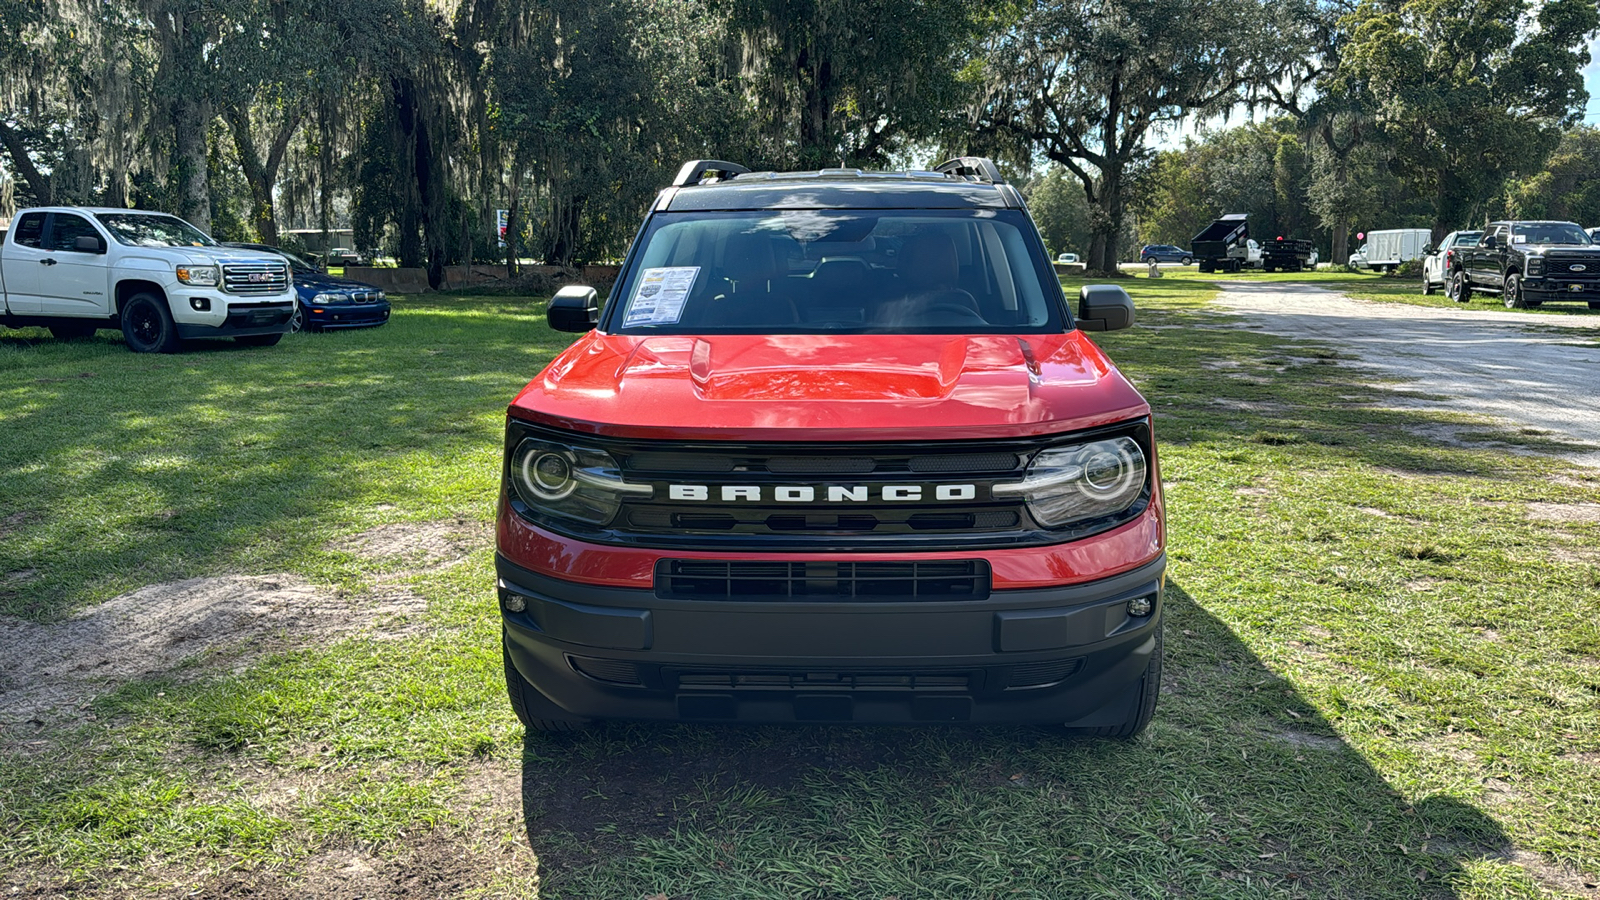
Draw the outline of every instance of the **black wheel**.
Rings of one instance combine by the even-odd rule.
[[[1190,265],[1193,261],[1191,257],[1185,256],[1180,259],[1180,264],[1186,266]]]
[[[1524,309],[1528,307],[1523,293],[1520,276],[1515,273],[1506,275],[1502,290],[1502,297],[1505,307],[1509,309]]]
[[[66,341],[81,340],[92,336],[96,330],[96,326],[91,323],[83,323],[75,322],[71,323],[56,324],[49,326],[49,330],[53,337],[59,340]]]
[[[298,333],[307,328],[303,309],[298,301],[296,302],[289,323],[291,333]]]
[[[1429,279],[1427,275],[1426,269],[1424,269],[1422,277],[1422,291],[1425,296],[1430,296],[1435,294],[1435,286]]]
[[[129,298],[123,305],[121,313],[121,327],[128,347],[134,352],[147,353],[173,353],[178,349],[180,343],[175,325],[164,299],[151,293],[138,293]]]
[[[572,715],[552,702],[524,679],[514,666],[503,637],[503,651],[506,681],[511,704],[517,717],[529,731],[550,732],[569,732],[582,730],[591,724],[590,720]]]
[[[1471,286],[1467,280],[1463,270],[1457,270],[1450,274],[1447,284],[1447,294],[1450,298],[1459,303],[1468,303],[1471,298]]]
[[[1073,729],[1071,733],[1088,736],[1118,738],[1125,740],[1135,738],[1145,730],[1153,717],[1159,696],[1163,667],[1163,649],[1164,645],[1162,626],[1158,624],[1155,639],[1155,647],[1150,660],[1140,682],[1138,702],[1131,717],[1121,725],[1079,729]]]
[[[241,345],[253,347],[267,347],[275,345],[282,339],[282,332],[277,334],[242,336],[235,339]]]

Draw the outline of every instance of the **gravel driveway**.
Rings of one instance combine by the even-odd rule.
[[[1408,389],[1456,399],[1424,405],[1492,416],[1518,427],[1533,427],[1593,448],[1569,456],[1575,462],[1600,468],[1600,347],[1572,346],[1577,342],[1593,342],[1592,335],[1562,333],[1568,328],[1600,327],[1600,316],[1562,317],[1477,308],[1443,309],[1362,301],[1306,284],[1225,282],[1216,303],[1245,315],[1269,333],[1319,341],[1360,358],[1359,364],[1385,376],[1409,379]]]

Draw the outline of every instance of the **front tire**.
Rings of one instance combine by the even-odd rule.
[[[176,327],[164,299],[148,292],[142,292],[132,296],[124,303],[121,314],[121,326],[125,340],[130,350],[140,353],[175,353],[180,345]]]
[[[591,724],[591,720],[575,716],[558,706],[526,681],[514,666],[503,634],[502,640],[505,674],[509,697],[514,713],[529,732],[561,733],[584,730]]]
[[[1502,290],[1502,297],[1505,307],[1509,309],[1524,309],[1528,307],[1522,288],[1521,279],[1517,273],[1506,275]]]
[[[1180,265],[1187,266],[1193,263],[1192,257],[1185,256],[1180,259]]]
[[[290,327],[290,333],[299,333],[306,329],[306,322],[304,312],[301,304],[297,301],[295,304],[289,323]]]
[[[1435,294],[1435,288],[1434,284],[1428,277],[1426,270],[1424,270],[1422,278],[1422,293],[1426,296],[1431,296]]]
[[[1447,292],[1451,299],[1462,304],[1470,302],[1471,296],[1471,286],[1467,280],[1463,270],[1458,270],[1449,276]]]

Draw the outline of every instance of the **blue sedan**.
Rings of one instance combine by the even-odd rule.
[[[392,309],[383,291],[374,286],[327,275],[314,265],[292,253],[264,245],[244,243],[228,243],[227,246],[271,252],[283,256],[291,266],[293,280],[299,302],[290,323],[292,332],[378,326],[388,321]]]

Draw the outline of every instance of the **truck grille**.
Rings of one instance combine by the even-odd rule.
[[[984,560],[956,560],[901,562],[778,562],[662,559],[657,563],[654,588],[658,597],[677,600],[910,602],[980,600],[989,597],[991,586],[990,568]]]
[[[265,262],[252,262],[250,263],[229,263],[222,266],[225,291],[236,294],[274,294],[286,291],[289,282],[286,264]]]
[[[1600,278],[1600,257],[1587,257],[1583,258],[1546,258],[1545,275],[1551,275],[1572,276],[1580,278]],[[1578,267],[1578,271],[1573,271],[1574,266]]]
[[[1074,529],[1045,529],[1033,518],[1026,499],[1014,492],[995,493],[994,486],[1023,480],[1030,462],[1042,447],[1118,434],[1132,436],[1150,455],[1148,426],[1142,420],[1084,432],[1013,439],[959,441],[759,442],[661,441],[569,435],[512,421],[507,430],[508,461],[524,436],[575,442],[601,449],[614,458],[626,483],[651,486],[652,493],[624,495],[614,516],[604,526],[586,527],[539,515],[511,491],[512,509],[552,530],[601,543],[704,550],[848,552],[888,547],[895,552],[963,551],[991,547],[1034,546],[1071,540],[1115,526],[1144,512],[1143,500],[1116,517],[1086,522]]]

